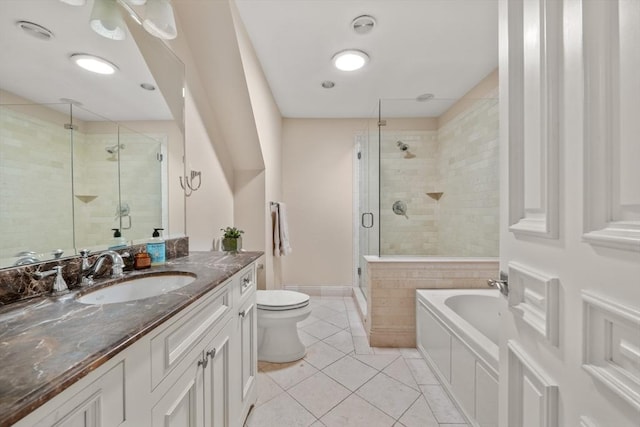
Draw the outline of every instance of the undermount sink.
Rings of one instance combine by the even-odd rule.
[[[197,278],[193,275],[179,274],[161,274],[163,275],[145,276],[131,279],[88,293],[77,298],[77,301],[84,304],[106,304],[119,303],[137,300],[161,295],[171,291],[174,291],[190,284]]]

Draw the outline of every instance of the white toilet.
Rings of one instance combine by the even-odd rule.
[[[300,339],[297,330],[297,323],[305,319],[310,315],[309,296],[298,292],[282,290],[258,290],[256,295],[257,309],[258,341],[258,360],[277,363],[284,363],[299,360],[306,354],[306,348]]]

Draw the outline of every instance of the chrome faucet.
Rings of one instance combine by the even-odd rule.
[[[489,279],[487,283],[489,287],[496,287],[504,296],[508,296],[509,292],[508,277],[507,273],[500,271],[499,276],[499,280]]]
[[[53,294],[63,292],[68,290],[67,285],[62,275],[63,266],[54,266],[51,270],[43,272],[36,272],[32,275],[38,280],[40,280],[51,275],[56,274],[56,277],[53,284]]]
[[[112,262],[111,274],[111,278],[121,278],[124,274],[123,270],[125,265],[121,255],[114,251],[108,250],[100,254],[92,266],[89,263],[88,258],[89,250],[82,250],[81,253],[82,257],[81,280],[81,285],[87,285],[92,284],[96,273],[100,270],[106,257],[110,257]],[[124,253],[123,256],[129,256],[129,253]]]

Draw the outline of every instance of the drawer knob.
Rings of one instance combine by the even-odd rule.
[[[212,359],[215,357],[216,353],[216,348],[213,348],[213,349],[206,352],[206,356]]]
[[[206,368],[208,364],[208,360],[207,358],[203,358],[203,359],[198,361],[197,365],[203,367],[203,369],[207,369]]]
[[[239,316],[242,318],[244,318],[246,315],[246,310],[242,310],[244,311],[239,312]]]

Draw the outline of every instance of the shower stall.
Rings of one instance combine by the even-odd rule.
[[[472,259],[498,257],[499,166],[498,161],[498,106],[497,87],[480,97],[466,96],[460,99],[394,99],[380,100],[377,111],[378,118],[370,121],[369,130],[356,138],[356,171],[357,193],[353,228],[357,230],[354,241],[356,265],[354,277],[364,299],[368,296],[368,263],[372,259],[398,262],[423,261],[427,259]]]

